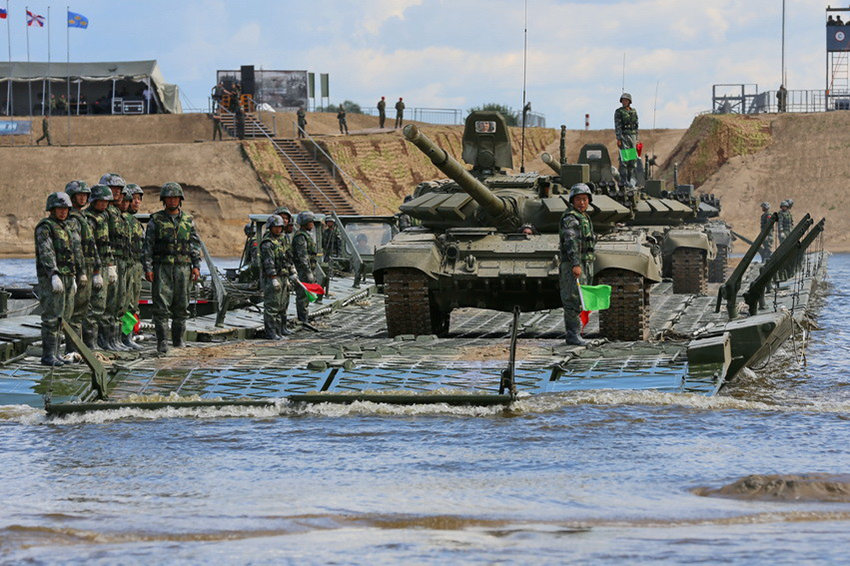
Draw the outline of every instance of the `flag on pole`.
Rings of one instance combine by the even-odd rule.
[[[69,11],[67,12],[68,16],[68,24],[67,24],[69,28],[78,28],[85,29],[88,27],[89,21],[86,17],[81,14]]]
[[[136,315],[128,311],[127,310],[120,320],[122,334],[129,335],[133,332],[138,332],[139,324],[140,321]]]
[[[580,314],[580,319],[582,323],[582,328],[588,324],[590,312],[595,311],[608,309],[610,307],[611,289],[611,285],[597,285],[595,286],[579,284],[581,302],[582,310]]]
[[[0,8],[0,19],[6,19],[7,17],[7,10],[3,8]]]
[[[44,27],[45,18],[44,16],[35,14],[28,10],[27,11],[27,26],[33,26],[34,24],[40,27]]]
[[[632,161],[638,159],[638,154],[636,148],[624,148],[620,150],[621,161],[625,162]]]
[[[309,303],[315,302],[318,298],[319,295],[324,295],[325,291],[322,286],[318,284],[306,283],[300,281],[298,282],[304,290]]]

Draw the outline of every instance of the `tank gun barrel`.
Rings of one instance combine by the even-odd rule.
[[[559,175],[561,174],[559,165],[551,155],[547,152],[543,152],[540,157],[543,162]]]
[[[404,136],[430,158],[433,164],[454,181],[468,194],[474,199],[487,214],[493,218],[496,227],[503,231],[515,231],[520,224],[520,219],[512,210],[505,200],[493,194],[489,188],[477,179],[462,165],[420,131],[416,125],[409,124],[402,129]]]

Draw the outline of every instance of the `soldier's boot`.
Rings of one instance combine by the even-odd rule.
[[[287,320],[285,316],[281,316],[279,320],[278,334],[283,337],[291,335],[293,332],[289,330],[287,324]]]
[[[185,326],[185,322],[179,322],[173,321],[171,330],[172,342],[172,346],[179,348],[185,347],[184,336]]]
[[[106,329],[105,325],[99,324],[97,325],[98,331],[96,337],[96,342],[100,350],[107,350],[108,348],[107,336]]]
[[[130,349],[121,343],[121,338],[122,334],[120,328],[120,324],[117,323],[112,325],[111,329],[110,338],[110,344],[114,347],[116,351],[127,351]]]
[[[106,324],[103,328],[103,332],[105,332],[105,336],[104,341],[106,345],[106,351],[121,351],[116,344],[115,341],[114,331],[115,331],[114,325],[110,324]]]
[[[279,340],[280,336],[277,331],[277,326],[275,317],[269,314],[264,314],[264,330],[265,338],[269,340]]]
[[[164,354],[168,352],[168,344],[166,338],[166,330],[165,326],[161,323],[155,323],[155,333],[157,341],[157,353]]]
[[[77,352],[77,349],[73,343],[70,339],[66,333],[65,338],[65,355],[71,354],[72,353]]]
[[[125,334],[121,331],[121,343],[130,350],[140,350],[141,346],[137,345],[132,338],[132,330],[130,334]]]
[[[586,346],[586,342],[580,337],[580,322],[572,317],[568,320],[565,315],[565,331],[566,329],[565,342],[569,345]]]
[[[42,350],[41,365],[50,366],[60,366],[65,365],[63,361],[57,357],[58,345],[58,335],[44,330],[42,330]]]
[[[93,325],[85,325],[82,330],[82,339],[84,343],[90,350],[94,350],[95,348],[97,333],[97,326]]]

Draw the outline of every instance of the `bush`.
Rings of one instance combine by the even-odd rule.
[[[340,107],[344,108],[347,113],[356,114],[361,114],[363,113],[360,105],[356,103],[349,100],[346,100],[339,105],[334,105],[332,104],[326,107],[324,111],[331,113],[335,113],[339,111]]]

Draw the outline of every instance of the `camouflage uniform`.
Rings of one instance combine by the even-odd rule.
[[[325,262],[329,262],[332,257],[339,257],[342,253],[343,248],[342,237],[338,227],[335,222],[333,226],[323,228],[322,242],[324,258]]]
[[[292,241],[292,250],[293,260],[300,281],[310,283],[316,283],[315,270],[317,266],[317,251],[316,244],[310,232],[301,228],[294,235]],[[308,322],[308,313],[307,309],[309,302],[303,288],[297,284],[295,291],[297,315],[299,322]]]
[[[109,216],[107,211],[99,211],[90,205],[85,212],[86,217],[91,225],[102,270],[115,266],[109,232]],[[91,329],[97,339],[97,343],[101,348],[105,347],[106,334],[99,334],[104,332],[111,320],[111,316],[106,311],[109,287],[113,285],[105,277],[101,289],[92,289],[90,304],[90,310],[87,320],[93,325]],[[98,186],[94,186],[92,189],[93,195]],[[109,200],[112,198],[110,191]]]
[[[377,108],[379,113],[379,128],[385,128],[386,112],[386,102],[383,97],[377,104]]]
[[[299,108],[297,112],[296,111],[298,128],[297,137],[301,138],[305,136],[307,122],[306,118],[306,114],[303,108]]]
[[[565,327],[568,333],[572,331],[577,333],[580,329],[579,316],[582,309],[578,285],[572,273],[572,267],[580,266],[582,271],[580,279],[580,284],[591,284],[593,280],[593,274],[595,256],[594,251],[596,238],[594,232],[592,222],[586,213],[581,213],[571,207],[561,218],[559,229],[560,241],[560,260],[559,272],[560,294],[564,310]]]
[[[615,133],[617,141],[622,143],[621,149],[625,149],[636,148],[638,137],[638,131],[639,127],[637,111],[633,108],[628,108],[621,106],[615,110],[614,117]],[[621,178],[633,187],[635,184],[634,174],[637,166],[637,160],[628,161],[624,163],[620,157],[620,168]],[[626,96],[627,100],[631,101],[631,96]]]
[[[146,228],[143,251],[143,267],[145,272],[154,272],[154,279],[152,283],[153,319],[158,342],[165,343],[165,330],[169,316],[172,320],[171,332],[173,345],[177,346],[182,345],[182,338],[188,313],[189,297],[191,282],[191,269],[200,269],[200,240],[195,229],[192,216],[180,210],[177,215],[170,215],[164,209],[152,214]]]
[[[779,212],[778,225],[779,223],[778,231],[779,243],[782,243],[790,234],[794,226],[792,212],[786,206],[786,209]]]
[[[36,268],[38,281],[38,294],[41,307],[42,364],[47,365],[63,365],[57,358],[60,324],[60,318],[70,322],[73,312],[77,276],[82,275],[82,268],[85,262],[79,240],[72,235],[73,230],[67,220],[61,221],[51,216],[40,220],[35,229]],[[71,208],[69,199],[65,193],[53,193],[48,198],[48,211],[57,206]],[[54,275],[61,281],[62,289],[58,292],[54,285]],[[65,198],[60,201],[57,195],[61,195]]]
[[[774,228],[770,229],[762,243],[760,254],[762,256],[762,260],[765,262],[771,257],[774,243],[773,232],[774,234]],[[769,223],[772,216],[770,212],[765,210],[760,217],[760,232],[764,230]]]
[[[128,227],[129,236],[128,241],[128,251],[124,285],[126,290],[124,311],[139,317],[139,301],[144,274],[142,264],[142,259],[144,243],[144,229],[134,213],[127,210],[123,215]],[[132,340],[130,335],[124,335],[122,339],[123,344],[132,348],[139,348]],[[132,200],[132,195],[125,189],[125,198]],[[132,186],[140,190],[137,185],[128,185],[128,189]]]
[[[400,100],[395,104],[396,114],[395,124],[395,128],[400,128],[403,124],[403,117],[405,105],[400,97]]]
[[[79,209],[71,208],[67,222],[72,231],[73,237],[78,240],[84,260],[82,271],[86,276],[86,282],[78,285],[74,303],[74,311],[69,323],[75,332],[80,336],[88,347],[93,348],[95,343],[97,322],[92,313],[90,306],[92,295],[94,275],[100,272],[101,264],[93,227],[87,215]],[[66,341],[66,348],[70,347]]]
[[[275,235],[267,229],[260,246],[260,253],[263,275],[264,307],[264,321],[267,339],[276,339],[290,333],[286,327],[286,315],[289,304],[289,284],[288,277],[295,272],[292,262],[291,251],[288,241],[283,234]]]

